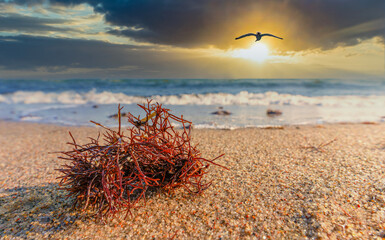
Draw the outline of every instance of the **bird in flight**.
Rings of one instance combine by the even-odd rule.
[[[259,32],[255,33],[257,34],[252,33],[248,33],[240,36],[234,39],[236,40],[246,37],[250,36],[254,36],[256,37],[256,41],[262,40],[261,39],[262,37],[267,36],[274,37],[282,40],[284,38],[281,38],[277,36],[271,34],[265,33],[266,34],[262,34]]]

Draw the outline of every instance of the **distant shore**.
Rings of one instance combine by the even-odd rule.
[[[194,196],[181,189],[172,194],[163,193],[155,194],[148,199],[146,206],[132,211],[132,215],[125,220],[113,220],[104,225],[85,213],[71,209],[72,199],[65,199],[65,192],[58,190],[58,169],[63,162],[55,152],[70,149],[66,142],[71,141],[68,131],[81,143],[87,141],[87,137],[96,137],[101,128],[91,127],[67,127],[52,125],[0,121],[0,238],[7,239],[65,239],[154,239],[236,239],[240,238],[275,239],[351,239],[373,239],[385,237],[385,123],[305,125],[265,129],[253,128],[244,128],[232,130],[193,129],[193,141],[201,151],[204,157],[213,158],[223,153],[226,155],[216,161],[220,164],[229,167],[230,171],[212,165],[206,178],[213,181],[211,187],[205,191],[203,196]]]

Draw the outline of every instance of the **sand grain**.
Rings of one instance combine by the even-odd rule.
[[[126,220],[113,220],[104,225],[82,212],[71,209],[71,199],[64,199],[65,192],[58,190],[58,172],[54,170],[63,162],[50,152],[69,149],[65,142],[70,141],[69,129],[78,140],[84,142],[88,136],[96,137],[99,128],[61,127],[52,125],[0,122],[0,236],[5,239],[34,239],[38,238],[61,239],[161,239],[174,237],[178,239],[234,239],[238,238],[277,239],[314,239],[318,238],[345,239],[380,239],[385,237],[385,169],[385,124],[371,125],[356,124],[289,127],[282,129],[240,129],[231,131],[221,130],[193,130],[194,143],[198,143],[203,156],[213,158],[222,153],[227,154],[217,162],[229,167],[231,172],[212,165],[207,180],[213,180],[212,186],[201,196],[194,196],[181,189],[172,194],[154,192],[145,207],[133,210],[133,215]]]

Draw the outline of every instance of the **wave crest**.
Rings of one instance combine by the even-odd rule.
[[[306,105],[323,106],[363,106],[378,106],[380,107],[385,105],[385,96],[320,96],[310,97],[301,95],[281,94],[276,92],[254,93],[250,93],[245,90],[237,94],[221,93],[193,94],[169,95],[155,95],[148,97],[162,104],[175,105],[259,105],[263,106],[274,105],[285,105],[302,106]],[[131,104],[142,103],[146,101],[147,97],[126,95],[122,93],[115,93],[106,91],[100,92],[94,90],[84,93],[78,93],[71,91],[67,91],[59,93],[51,92],[47,93],[40,91],[18,91],[11,94],[4,94],[0,95],[0,102],[11,104],[75,104]]]

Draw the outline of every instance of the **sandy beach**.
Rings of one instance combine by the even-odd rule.
[[[214,165],[206,178],[213,181],[212,186],[201,195],[192,195],[182,189],[171,194],[162,192],[153,193],[148,199],[146,206],[133,210],[127,219],[114,219],[104,224],[92,217],[86,212],[71,209],[72,199],[66,199],[64,191],[58,190],[59,174],[55,169],[64,163],[54,152],[71,149],[66,143],[70,141],[69,130],[79,142],[85,143],[88,137],[96,137],[101,128],[83,127],[68,127],[28,123],[0,122],[0,238],[5,239],[203,239],[380,239],[385,237],[385,124],[344,124],[300,126],[291,126],[280,129],[267,129],[247,128],[235,130],[193,130],[193,143],[198,144],[203,156],[210,159],[225,153],[217,162],[230,168],[230,172]]]

